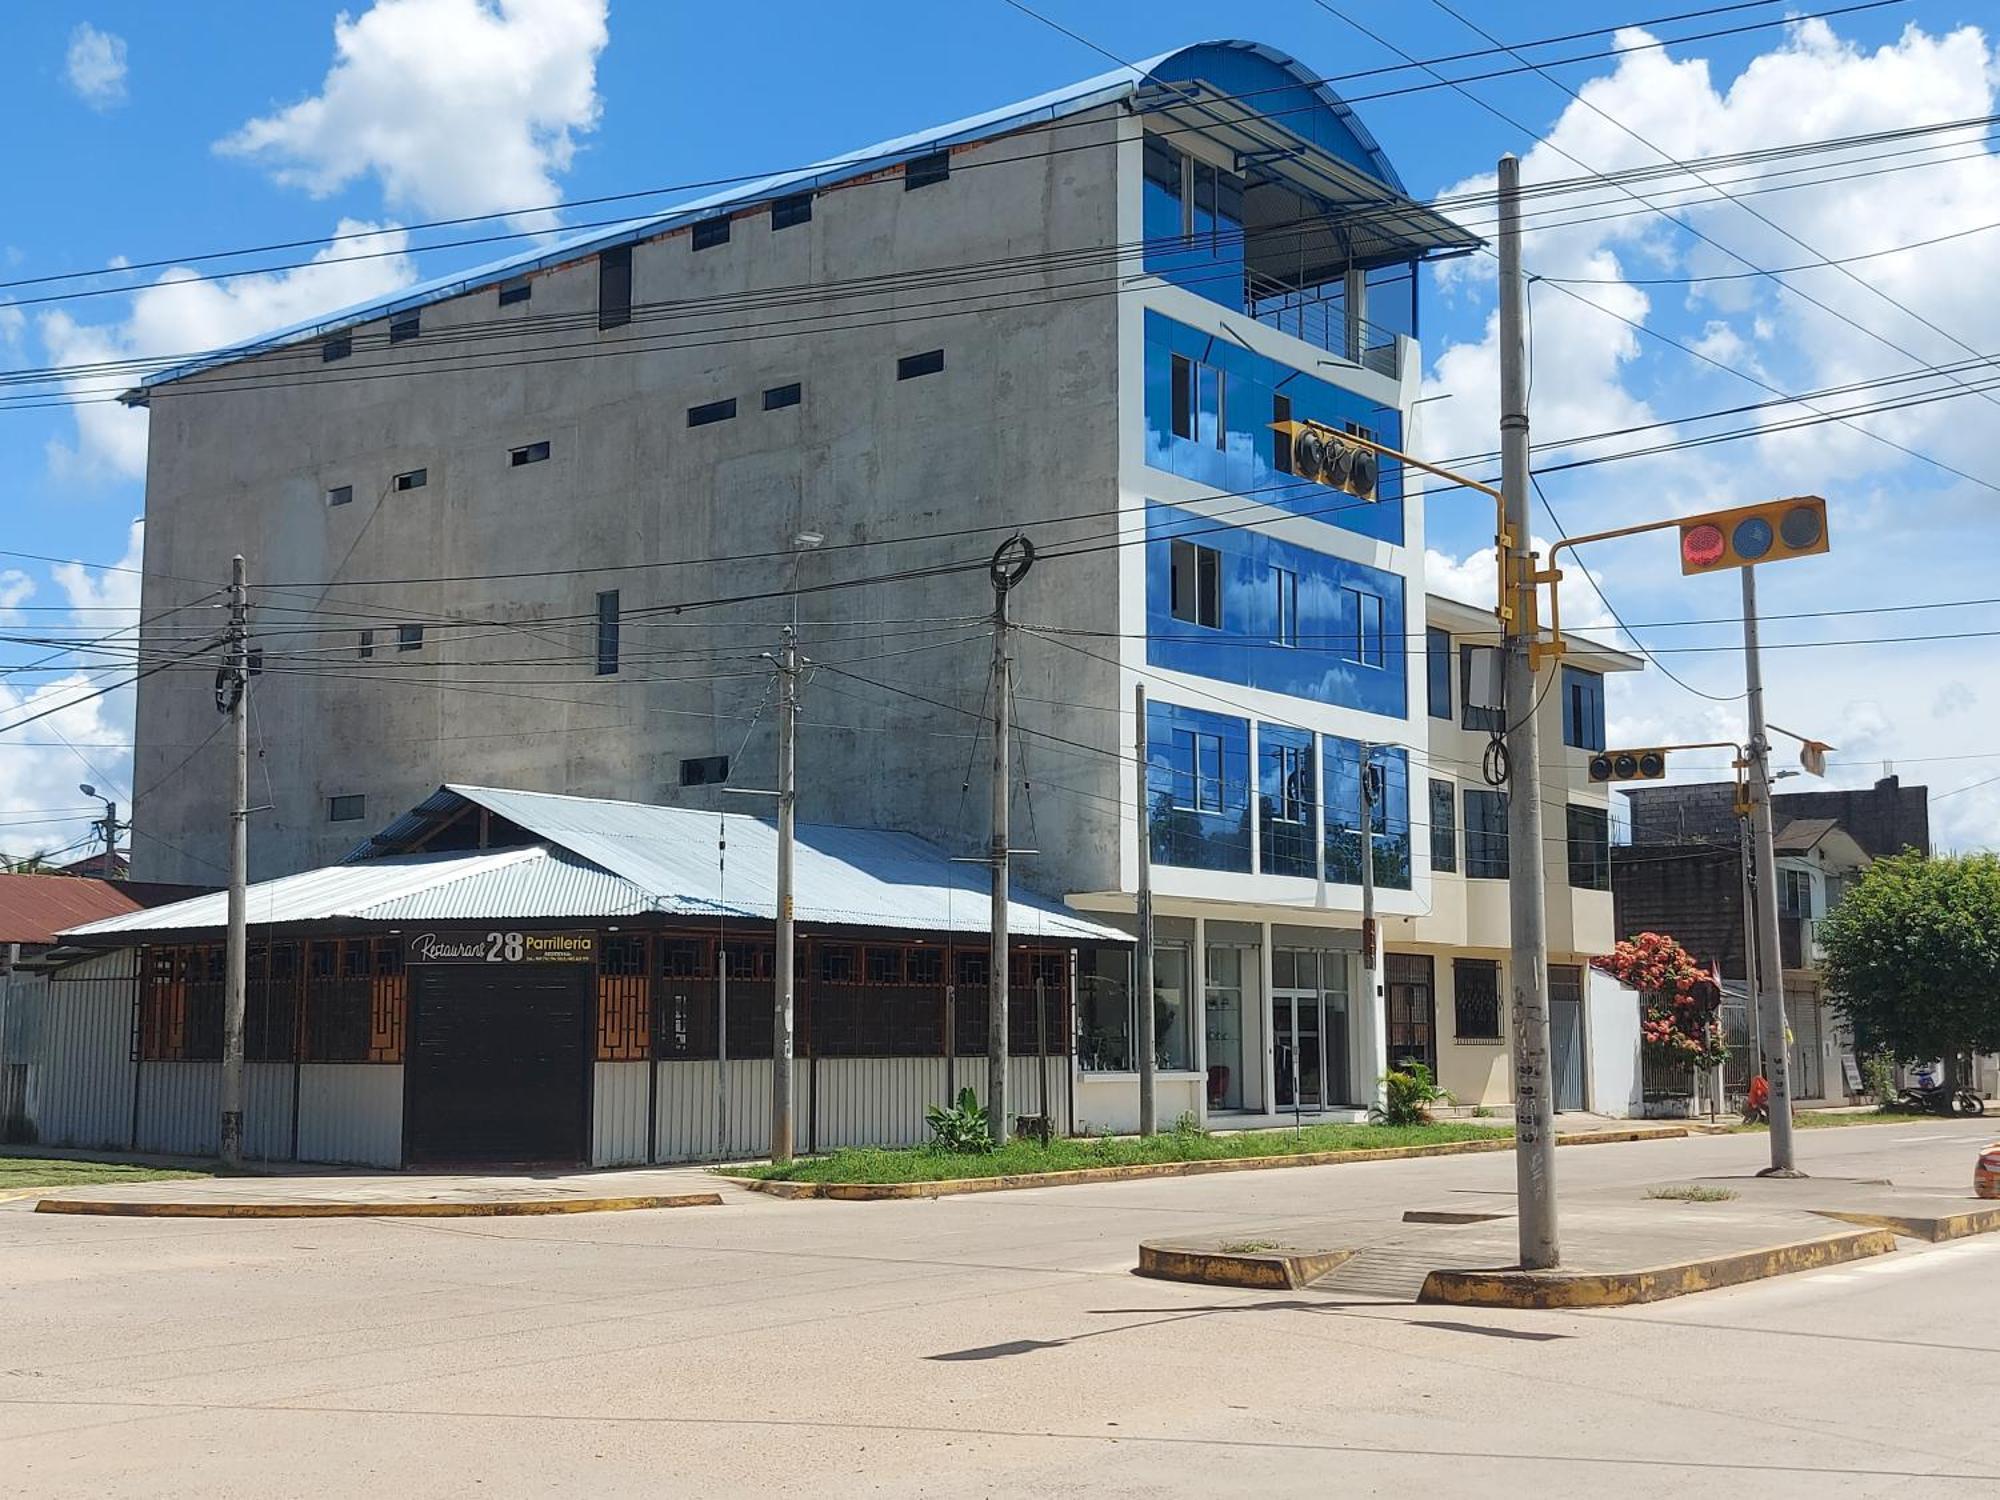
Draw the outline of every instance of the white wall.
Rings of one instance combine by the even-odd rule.
[[[1588,1099],[1593,1112],[1621,1117],[1638,1116],[1642,1111],[1642,1088],[1640,1066],[1640,1033],[1641,1005],[1638,993],[1596,969],[1586,969],[1585,1014],[1584,1021]]]
[[[355,1064],[302,1064],[299,1069],[298,1157],[305,1161],[398,1168],[401,1164],[404,1070],[401,1065]]]

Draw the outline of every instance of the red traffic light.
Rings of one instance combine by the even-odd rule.
[[[1702,568],[1710,567],[1720,560],[1725,550],[1725,538],[1720,528],[1712,524],[1705,523],[1687,529],[1682,535],[1682,548],[1684,564]]]

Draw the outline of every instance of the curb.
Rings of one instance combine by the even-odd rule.
[[[1278,1249],[1265,1252],[1235,1252],[1162,1242],[1141,1242],[1136,1274],[1152,1278],[1260,1290],[1299,1290],[1336,1268],[1357,1253],[1350,1249],[1311,1251]]]
[[[1884,1228],[1851,1230],[1775,1247],[1633,1271],[1585,1273],[1508,1270],[1435,1270],[1429,1273],[1417,1298],[1419,1304],[1444,1304],[1542,1310],[1611,1307],[1647,1303],[1801,1271],[1817,1269],[1892,1252],[1896,1247],[1895,1234]]]
[[[1988,1208],[1975,1209],[1935,1216],[1898,1215],[1850,1211],[1818,1210],[1823,1216],[1862,1226],[1886,1229],[1898,1235],[1934,1243],[2000,1231],[2000,1205]]]
[[[1219,1158],[968,1178],[891,1183],[824,1183],[741,1177],[720,1173],[725,1180],[748,1189],[787,1200],[820,1199],[861,1202],[923,1199],[964,1194],[1211,1174],[1495,1152],[1514,1149],[1514,1137],[1508,1135],[1486,1140],[1478,1139],[1429,1145],[1353,1149],[1262,1157]],[[1557,1135],[1556,1145],[1567,1146],[1685,1138],[1692,1132],[1684,1125],[1673,1125]]]
[[[265,1203],[110,1200],[43,1198],[35,1207],[37,1213],[149,1218],[269,1219],[514,1217],[642,1210],[721,1205],[721,1195],[714,1193],[592,1198],[507,1200],[474,1202],[360,1203]]]

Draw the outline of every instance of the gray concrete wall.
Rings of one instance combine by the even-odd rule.
[[[969,712],[980,710],[989,653],[985,560],[1004,530],[890,546],[896,538],[1030,522],[1043,549],[1104,535],[1118,497],[1116,302],[1105,266],[870,292],[853,279],[1108,245],[1117,238],[1113,151],[1074,150],[1090,133],[1068,122],[1057,141],[1035,131],[958,153],[949,182],[905,193],[899,173],[823,193],[810,224],[774,233],[764,210],[736,219],[730,245],[694,253],[684,231],[636,248],[633,324],[599,333],[594,259],[538,274],[530,303],[501,309],[491,288],[422,310],[422,337],[388,348],[382,322],[359,329],[352,358],[325,365],[317,343],[188,379],[153,400],[144,609],[151,616],[202,597],[246,554],[267,668],[252,697],[252,875],[260,879],[332,860],[445,780],[713,806],[726,799],[677,785],[683,757],[732,754],[738,785],[771,786],[774,766],[766,662],[790,605],[770,599],[673,612],[678,605],[787,588],[793,535],[821,531],[827,545],[799,561],[801,645],[823,668],[808,682],[799,756],[801,817],[913,829],[968,850],[984,838],[988,756]],[[1116,714],[1073,712],[1066,703],[1117,701],[1116,668],[1047,648],[1022,654],[1019,719],[1088,749],[1025,737],[1034,818],[1016,782],[1024,878],[1051,891],[1115,883]],[[213,883],[225,861],[227,766],[207,658],[139,684],[134,876]],[[1045,560],[1015,597],[1017,618],[1094,630],[1116,630],[1116,552]],[[615,678],[593,675],[595,594],[621,591],[624,664]],[[166,650],[220,619],[208,606],[159,620],[147,644]],[[974,571],[822,592],[826,582],[960,563]],[[897,356],[942,347],[944,373],[899,383]],[[786,306],[661,303],[805,288]],[[735,396],[735,420],[689,430],[687,407]],[[805,385],[801,406],[766,414],[760,393],[793,380]],[[362,821],[329,822],[328,797],[365,794]],[[549,440],[549,462],[510,468],[510,447]],[[425,624],[422,649],[396,650],[397,625]],[[421,465],[429,484],[397,494],[391,476]],[[326,490],[352,484],[353,503],[329,508]],[[360,629],[375,630],[375,656],[357,657]],[[364,580],[460,578],[379,587]],[[524,350],[566,357],[526,365]]]

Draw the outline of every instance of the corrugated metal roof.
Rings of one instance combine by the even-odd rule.
[[[465,271],[452,273],[261,336],[212,350],[143,378],[142,390],[165,384],[217,366],[487,287],[499,282],[574,261],[607,248],[651,238],[703,218],[792,193],[823,188],[873,175],[911,158],[1064,118],[1109,103],[1130,99],[1147,85],[1172,93],[1172,82],[1195,80],[1203,52],[1250,55],[1283,70],[1314,95],[1354,139],[1387,191],[1377,201],[1408,200],[1411,211],[1449,229],[1457,230],[1433,211],[1408,199],[1403,183],[1376,141],[1344,101],[1289,55],[1263,44],[1238,40],[1217,40],[1174,49],[1128,67],[1120,67],[1037,96],[787,172],[770,175],[696,198],[666,211],[563,239]],[[1466,246],[1479,244],[1478,237],[1456,230]],[[1302,140],[1305,150],[1323,149],[1316,141]]]
[[[78,876],[12,873],[0,875],[0,943],[44,945],[55,942],[57,933],[76,924],[138,909],[141,904],[112,881]]]
[[[501,789],[449,786],[342,863],[251,886],[248,913],[251,926],[349,919],[404,922],[628,917],[646,914],[774,920],[776,829],[756,817]],[[984,873],[911,834],[820,825],[797,829],[794,914],[802,922],[915,931],[985,931],[991,911]],[[540,843],[499,850],[439,853],[374,852],[433,827],[441,814],[470,801],[530,832]],[[66,937],[99,941],[124,934],[218,930],[226,925],[226,896],[218,893],[69,928]],[[1010,924],[1017,937],[1129,941],[1125,934],[1074,915],[1056,903],[1017,888],[1010,903]],[[718,832],[726,837],[726,863],[718,866]]]

